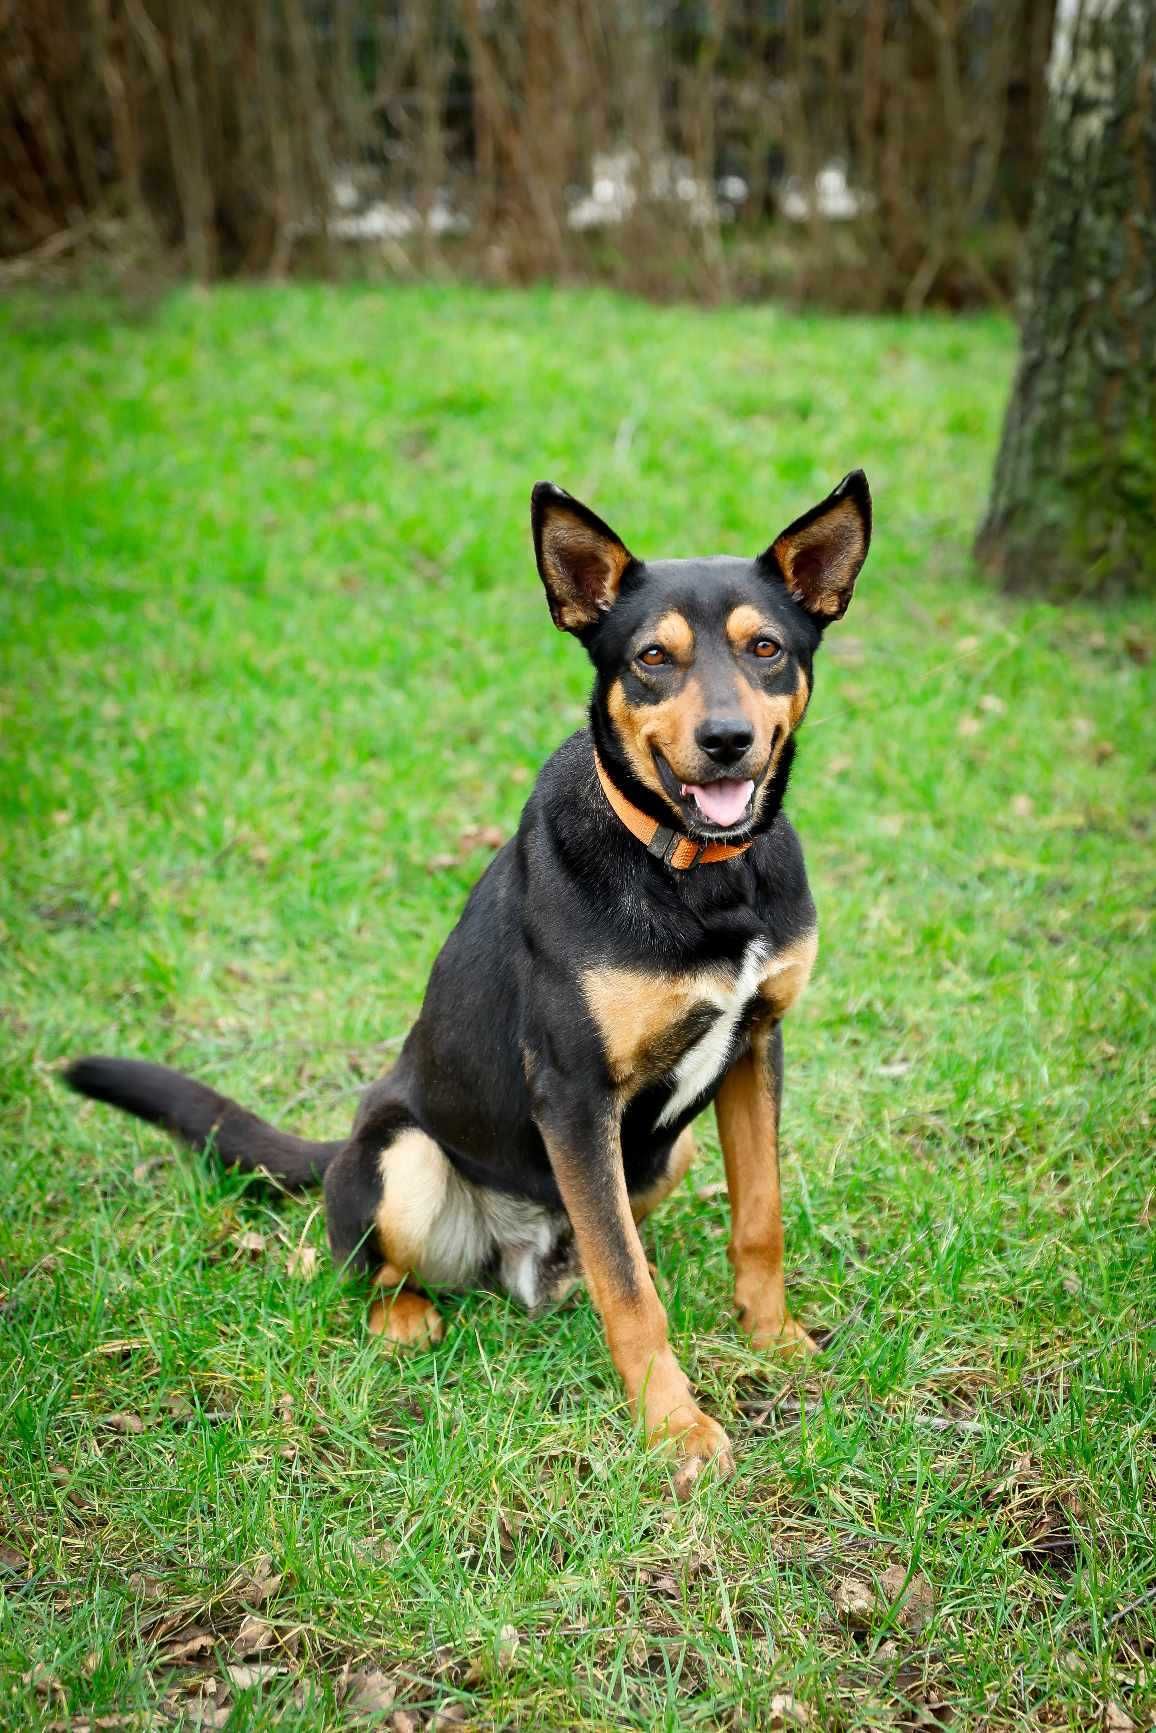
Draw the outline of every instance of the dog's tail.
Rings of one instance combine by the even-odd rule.
[[[69,1065],[63,1079],[73,1091],[110,1105],[160,1127],[200,1152],[211,1146],[224,1163],[249,1171],[263,1171],[288,1189],[303,1189],[320,1183],[328,1164],[344,1146],[342,1142],[312,1142],[280,1131],[212,1089],[166,1067],[142,1061],[104,1057],[84,1057]]]

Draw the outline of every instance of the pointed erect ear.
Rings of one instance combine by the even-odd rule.
[[[790,525],[760,558],[760,565],[781,575],[790,594],[822,625],[842,617],[850,602],[855,582],[870,546],[872,518],[871,498],[866,477],[861,469],[848,474],[828,497]]]
[[[532,492],[532,526],[537,567],[546,590],[553,621],[561,629],[580,633],[615,603],[623,574],[634,559],[612,530],[587,507],[551,482],[538,482]]]

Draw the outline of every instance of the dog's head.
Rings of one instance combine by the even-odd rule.
[[[537,562],[556,626],[581,638],[598,672],[590,718],[596,743],[611,776],[636,803],[661,823],[703,838],[739,840],[775,816],[785,788],[793,735],[810,701],[813,656],[825,627],[845,613],[871,540],[871,502],[866,476],[855,470],[824,500],[794,521],[754,561],[725,557],[644,562],[632,555],[608,525],[564,490],[543,481],[532,490],[532,524]]]

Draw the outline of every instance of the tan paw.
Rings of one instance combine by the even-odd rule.
[[[404,1288],[395,1295],[374,1301],[369,1313],[368,1328],[370,1332],[399,1347],[427,1347],[441,1341],[444,1335],[444,1323],[434,1304],[421,1295]]]
[[[708,1467],[719,1480],[728,1480],[734,1471],[734,1458],[731,1443],[724,1429],[709,1416],[697,1411],[694,1422],[674,1436],[673,1442],[681,1461],[674,1479],[674,1492],[679,1501],[690,1497],[699,1478]]]
[[[678,1455],[679,1463],[674,1482],[675,1495],[681,1500],[687,1499],[704,1470],[709,1466],[725,1481],[734,1471],[734,1459],[730,1440],[721,1425],[690,1402],[682,1402],[657,1423],[650,1421],[649,1442]]]
[[[819,1352],[818,1345],[798,1321],[787,1314],[782,1316],[768,1318],[753,1324],[744,1319],[742,1324],[749,1332],[753,1346],[761,1350],[787,1355],[798,1354],[808,1356]]]

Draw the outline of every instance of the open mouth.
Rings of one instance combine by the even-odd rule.
[[[749,822],[756,783],[750,779],[721,778],[702,784],[680,782],[660,753],[655,753],[656,760],[664,786],[676,804],[699,826],[723,830],[730,830]]]
[[[738,780],[725,779],[705,785],[681,784],[681,795],[692,799],[700,815],[709,822],[724,828],[730,828],[746,820],[755,785],[752,780]]]

